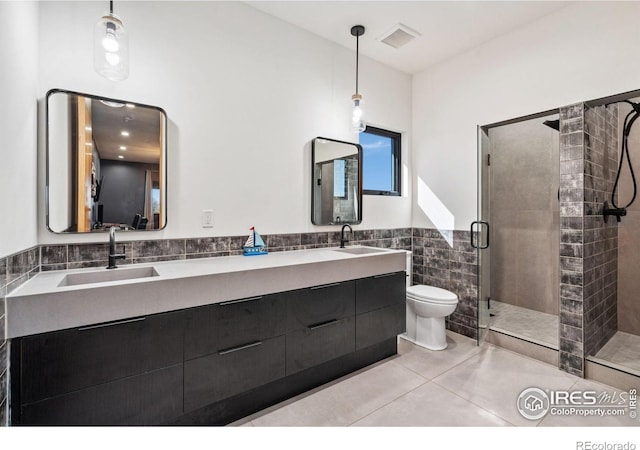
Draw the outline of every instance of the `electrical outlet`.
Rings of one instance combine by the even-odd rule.
[[[212,228],[213,226],[213,211],[211,210],[203,210],[202,213],[202,227],[205,228]]]

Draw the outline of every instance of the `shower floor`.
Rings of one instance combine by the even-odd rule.
[[[512,305],[492,299],[490,303],[491,322],[490,329],[512,336],[520,338],[550,348],[558,350],[558,316]]]
[[[622,366],[622,368],[631,369],[635,374],[640,375],[640,336],[618,331],[603,347],[595,356],[593,360],[602,360],[603,363],[612,363],[611,366]]]

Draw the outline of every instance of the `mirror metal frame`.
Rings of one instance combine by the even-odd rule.
[[[311,224],[318,226],[342,225],[346,223],[353,224],[360,224],[362,221],[362,209],[363,187],[363,150],[360,144],[318,136],[312,140],[311,153]],[[348,221],[336,223],[316,223],[315,218],[315,199],[314,190],[315,186],[314,179],[315,169],[316,141],[319,140],[323,140],[353,146],[357,148],[358,160],[358,189],[359,197],[357,215],[358,213],[358,221]]]
[[[157,229],[143,229],[125,230],[128,231],[135,231],[150,232],[164,230],[168,222],[168,174],[167,170],[168,150],[168,139],[167,127],[168,117],[166,111],[161,107],[119,99],[110,98],[63,89],[53,88],[46,93],[45,100],[45,147],[46,153],[45,157],[46,161],[45,170],[45,217],[46,227],[48,231],[56,234],[85,234],[88,232],[68,231],[55,231],[50,228],[50,200],[49,196],[50,176],[50,135],[49,124],[50,120],[49,101],[49,97],[55,94],[68,94],[85,97],[93,99],[126,104],[130,103],[140,107],[152,109],[156,110],[163,115],[165,123],[163,135],[164,147],[162,156],[164,160],[162,175],[164,182],[164,221],[163,226]],[[91,232],[109,232],[108,228],[103,230],[94,230]]]

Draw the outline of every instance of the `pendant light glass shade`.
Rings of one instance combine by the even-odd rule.
[[[96,72],[108,79],[114,81],[121,81],[126,79],[129,74],[129,55],[128,36],[120,18],[112,13],[106,13],[97,23],[94,30],[94,68]]]
[[[359,60],[359,37],[363,35],[365,31],[365,27],[361,25],[356,25],[351,28],[351,35],[356,37],[356,73],[355,84],[356,92],[352,95],[351,116],[351,122],[350,131],[354,133],[359,133],[364,131],[366,127],[364,104],[362,96],[358,91]]]
[[[363,132],[366,128],[364,102],[361,94],[354,94],[352,97],[352,111],[351,132],[358,133]]]

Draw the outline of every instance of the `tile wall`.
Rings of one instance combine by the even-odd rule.
[[[448,317],[446,321],[448,329],[463,335],[476,339],[477,335],[478,273],[478,264],[476,251],[470,246],[470,231],[464,231],[440,230],[428,228],[413,228],[413,284],[422,284],[434,286],[449,290],[458,295],[459,302],[455,312]]]
[[[616,218],[611,216],[605,224],[602,215],[603,201],[611,202],[611,195],[615,181],[618,164],[618,113],[617,104],[607,107],[601,106],[585,109],[585,179],[584,256],[583,262],[584,280],[584,302],[585,356],[595,355],[617,330],[618,226]]]
[[[616,330],[617,236],[617,223],[614,218],[605,225],[602,216],[602,205],[610,196],[617,166],[617,110],[615,106],[591,108],[581,103],[560,109],[560,270],[561,274],[560,295],[560,345],[559,364],[561,369],[579,376],[584,376],[584,357],[597,351]]]
[[[225,256],[242,254],[242,248],[247,238],[247,235],[237,236],[160,240],[149,240],[117,243],[117,251],[123,248],[127,259],[116,262],[122,265],[126,264]],[[106,266],[108,261],[108,244],[104,243],[88,244],[41,245],[41,271]],[[337,246],[340,242],[340,232],[318,232],[314,233],[301,233],[262,235],[269,252],[287,251]],[[353,235],[346,233],[350,245],[363,245],[411,250],[411,228],[400,228],[398,229],[366,230],[354,230]]]
[[[617,291],[618,331],[633,334],[640,335],[640,301],[638,301],[638,292],[640,292],[640,277],[638,277],[638,267],[640,267],[640,217],[640,197],[627,207],[627,214],[618,225],[618,282]],[[619,206],[626,206],[633,197],[633,182],[625,160],[617,189],[618,202]],[[635,177],[639,176],[638,163],[640,159],[640,134],[638,130],[640,123],[636,121],[628,138],[628,145],[629,155],[636,171]],[[618,143],[621,144],[624,120],[632,109],[631,105],[624,103],[618,105]],[[640,98],[633,98],[633,102],[640,102]]]
[[[39,272],[39,247],[34,247],[19,253],[14,254],[4,258],[0,258],[0,426],[4,426],[8,424],[9,417],[8,402],[9,383],[8,360],[9,356],[8,343],[4,338],[5,334],[5,296],[26,281],[32,276]]]

